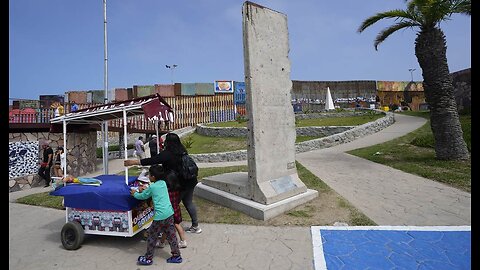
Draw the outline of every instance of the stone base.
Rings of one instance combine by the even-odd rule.
[[[256,219],[263,220],[267,220],[272,218],[309,201],[317,197],[319,193],[315,190],[307,189],[306,192],[293,196],[271,204],[267,205],[255,202],[227,192],[200,183],[196,186],[194,194],[200,197],[230,208],[244,213]]]
[[[247,172],[232,172],[206,177],[202,179],[202,183],[206,185],[234,195],[242,197],[248,200],[252,200],[261,204],[269,205],[287,198],[301,194],[307,191],[307,188],[304,183],[300,180],[297,174],[288,175],[275,179],[271,179],[268,181],[262,181],[259,183],[250,183],[252,182]]]

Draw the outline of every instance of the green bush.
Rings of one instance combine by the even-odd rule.
[[[238,115],[236,118],[236,122],[240,123],[240,124],[248,121],[248,118],[247,117],[242,115]]]
[[[191,148],[193,143],[194,143],[193,136],[191,135],[190,135],[186,136],[186,137],[182,139],[182,143],[187,149]]]

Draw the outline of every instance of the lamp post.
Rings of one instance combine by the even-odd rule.
[[[107,47],[107,0],[103,0],[104,30],[104,94],[105,92],[104,103],[107,104],[108,102],[108,59],[107,54],[108,56]],[[103,171],[105,175],[109,173],[108,166],[108,121],[103,121],[102,125],[103,141],[103,165],[104,169]]]
[[[173,73],[175,68],[179,66],[175,64],[171,65],[172,66],[168,65],[165,65],[167,69],[170,69],[171,71],[171,82],[173,85]]]
[[[408,69],[411,74],[411,80],[413,83],[413,71],[417,70],[413,68],[409,68],[411,69]]]

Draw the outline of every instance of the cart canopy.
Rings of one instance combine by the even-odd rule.
[[[66,114],[52,119],[50,121],[52,125],[56,125],[60,124],[64,121],[75,124],[93,124],[111,120],[123,118],[123,111],[126,111],[127,117],[139,115],[145,115],[148,120],[152,119],[155,117],[160,120],[173,122],[173,111],[170,105],[158,94],[147,96],[125,101],[110,103],[87,108],[72,112]]]

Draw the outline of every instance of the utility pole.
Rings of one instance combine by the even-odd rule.
[[[103,0],[104,25],[104,88],[105,94],[104,103],[107,104],[108,102],[108,74],[107,39],[107,16],[106,9],[107,7],[106,0]],[[103,141],[103,162],[104,174],[107,175],[109,170],[108,169],[108,121],[103,121],[102,125]]]

